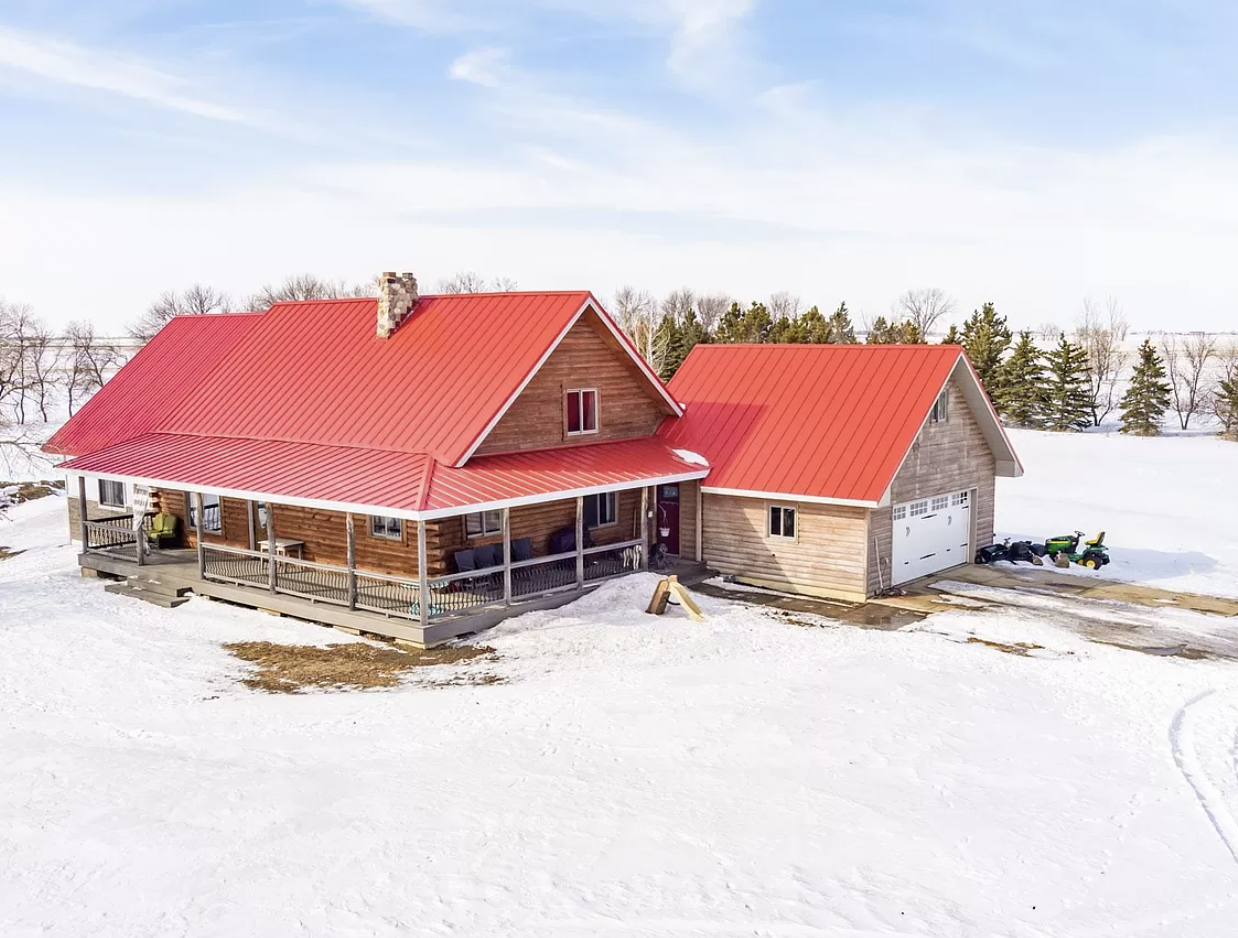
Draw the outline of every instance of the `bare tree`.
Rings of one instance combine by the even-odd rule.
[[[1051,346],[1058,342],[1061,336],[1065,334],[1065,330],[1057,323],[1047,321],[1042,323],[1033,330],[1034,335],[1040,340],[1042,345]]]
[[[1128,363],[1129,356],[1125,348],[1129,327],[1124,313],[1117,299],[1111,296],[1107,299],[1103,310],[1089,296],[1083,300],[1083,310],[1074,330],[1076,342],[1083,347],[1087,355],[1090,405],[1093,426],[1099,427],[1107,416],[1116,408],[1119,398],[1117,388],[1122,374]]]
[[[350,284],[343,279],[335,281],[326,280],[309,273],[287,276],[280,284],[265,284],[247,300],[246,309],[257,312],[264,311],[279,302],[300,302],[314,300],[375,296],[377,291],[374,282]]]
[[[638,289],[630,285],[625,285],[616,290],[611,311],[620,327],[634,343],[638,344],[638,333],[642,327],[652,321],[657,307],[655,299],[648,291]]]
[[[730,308],[734,301],[733,297],[723,293],[698,296],[697,303],[697,309],[698,317],[705,331],[712,334],[721,318]]]
[[[955,307],[955,301],[939,288],[910,289],[896,300],[892,312],[891,320],[910,322],[920,336],[927,338],[942,318],[950,314]]]
[[[27,308],[0,300],[0,407],[4,407],[7,402],[14,401],[21,392],[23,385],[22,377],[23,361],[21,334],[22,328],[21,324],[27,314]]]
[[[49,420],[48,401],[57,383],[57,375],[61,357],[52,331],[44,320],[29,313],[22,319],[19,337],[21,359],[21,388],[19,392],[18,422],[24,424],[27,418],[26,405],[28,400],[33,401],[38,410],[39,419],[45,423]]]
[[[97,336],[92,322],[78,320],[70,323],[64,332],[64,341],[68,351],[68,372],[66,382],[69,412],[71,416],[77,405],[100,388],[115,369],[123,363],[123,357],[118,349]]]
[[[1204,405],[1207,397],[1204,379],[1209,363],[1216,353],[1216,338],[1200,331],[1181,336],[1171,333],[1162,333],[1160,344],[1171,389],[1174,409],[1178,415],[1181,429],[1189,429],[1190,421]]]
[[[776,322],[784,317],[791,320],[797,319],[802,309],[802,303],[800,297],[794,295],[787,291],[780,291],[771,295],[767,301],[766,308],[772,320]]]
[[[167,290],[160,295],[137,320],[128,326],[129,334],[145,342],[149,340],[174,316],[215,314],[228,311],[230,301],[226,294],[206,285],[195,283],[183,291]]]
[[[456,294],[498,292],[511,292],[517,288],[516,280],[505,277],[497,277],[487,278],[474,271],[462,271],[449,278],[440,280],[437,289],[440,294]]]
[[[683,322],[695,308],[696,297],[693,291],[687,287],[681,287],[668,294],[661,304],[661,311],[663,315],[668,316],[676,323]]]

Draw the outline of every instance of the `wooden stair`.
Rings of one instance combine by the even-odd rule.
[[[174,581],[169,582],[155,572],[130,575],[126,580],[110,584],[104,587],[105,591],[117,595],[128,596],[164,608],[175,608],[189,601],[187,593],[192,592],[190,588]]]

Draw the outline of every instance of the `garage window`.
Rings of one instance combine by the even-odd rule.
[[[907,506],[903,505],[894,508],[893,513],[893,520],[905,520],[907,516]]]
[[[768,512],[768,536],[790,539],[796,539],[797,521],[797,508],[789,506],[770,506]]]
[[[922,516],[928,513],[929,505],[927,500],[911,504],[910,509],[910,516],[914,518]]]
[[[949,505],[950,500],[949,496],[933,497],[931,507],[934,512],[945,510]]]
[[[951,496],[951,505],[954,507],[967,507],[969,503],[969,492],[962,492],[960,493],[956,493]]]

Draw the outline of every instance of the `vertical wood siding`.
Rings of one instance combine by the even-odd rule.
[[[638,438],[652,435],[668,411],[664,401],[655,397],[633,363],[588,311],[569,332],[476,451],[478,455],[552,447],[571,443]],[[564,394],[568,389],[597,388],[599,392],[599,429],[597,434],[568,437],[565,429]]]
[[[792,592],[857,600],[865,598],[865,542],[868,528],[867,509],[798,503],[798,529],[795,541],[767,537],[767,501],[762,499],[704,494],[704,556],[710,567],[743,580]],[[779,501],[772,504],[793,504]]]
[[[976,490],[971,507],[976,546],[992,543],[994,523],[996,461],[973,413],[954,381],[949,384],[948,420],[944,423],[925,423],[892,484],[890,504],[895,505],[949,493]],[[871,595],[891,585],[892,553],[892,507],[872,511],[868,590]]]

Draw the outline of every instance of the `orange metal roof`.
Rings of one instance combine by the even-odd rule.
[[[261,318],[261,313],[175,317],[84,405],[43,447],[48,452],[64,455],[75,455],[96,451],[156,429],[167,414],[195,391],[198,385],[223,359]]]
[[[686,407],[683,418],[665,421],[658,434],[670,444],[703,454],[713,467],[705,489],[793,496],[876,505],[884,496],[939,393],[960,362],[969,381],[976,376],[958,346],[760,345],[697,345],[670,383],[671,393]],[[1005,438],[986,400],[984,413],[977,413],[988,438],[999,446]],[[1009,459],[1018,465],[1011,449]]]
[[[162,486],[202,489],[243,498],[268,498],[282,503],[315,506],[350,506],[413,517],[430,518],[459,514],[461,509],[510,505],[570,497],[592,491],[703,477],[707,470],[676,455],[666,443],[650,438],[516,454],[478,457],[460,469],[435,464],[427,455],[318,444],[155,433],[69,461],[63,468],[93,476],[116,477]]]

